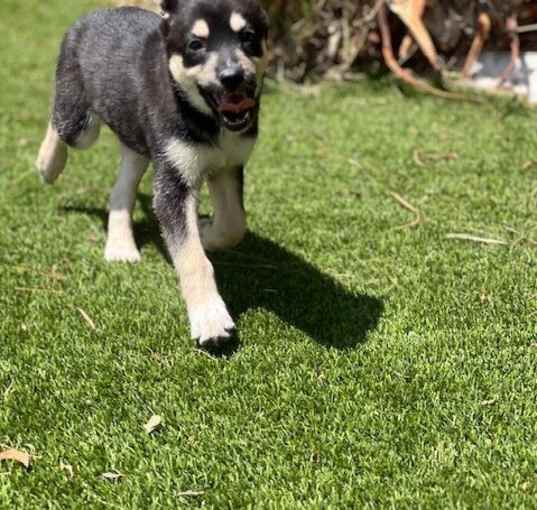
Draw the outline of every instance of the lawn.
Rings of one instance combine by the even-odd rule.
[[[0,462],[0,508],[374,508],[535,508],[537,504],[537,214],[537,115],[507,101],[475,105],[404,95],[387,80],[302,90],[268,83],[260,141],[248,172],[246,198],[251,233],[238,249],[212,257],[221,290],[239,326],[239,341],[220,358],[197,351],[190,339],[185,310],[151,210],[151,174],[144,179],[135,215],[137,239],[144,259],[138,266],[108,265],[103,258],[106,206],[118,162],[116,143],[108,132],[93,151],[73,154],[65,174],[54,188],[41,186],[32,166],[46,123],[54,63],[62,32],[78,15],[96,6],[96,1],[3,1],[0,10],[0,362],[0,449],[17,448],[33,455],[31,470],[10,462]],[[142,428],[152,415],[161,415],[164,425],[151,436]],[[493,244],[453,238],[456,233],[499,241]],[[116,482],[103,479],[104,472],[123,475]]]

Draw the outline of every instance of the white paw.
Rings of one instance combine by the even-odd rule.
[[[141,261],[141,256],[138,250],[135,246],[129,244],[111,243],[107,243],[105,251],[105,257],[106,261],[111,262],[118,262],[137,263]]]
[[[191,328],[192,338],[199,341],[200,346],[207,346],[221,341],[230,337],[235,327],[235,325],[223,301],[219,295],[211,297],[205,304],[193,308],[189,313]]]

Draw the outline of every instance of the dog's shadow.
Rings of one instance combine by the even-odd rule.
[[[210,255],[216,270],[219,288],[235,319],[252,309],[262,308],[273,312],[282,320],[291,326],[299,329],[322,346],[339,349],[350,349],[365,341],[369,332],[375,329],[383,312],[383,302],[377,297],[349,291],[331,277],[298,256],[269,240],[250,232],[236,249]],[[145,215],[144,221],[134,224],[136,240],[140,248],[148,244],[154,244],[170,264],[170,261],[151,207],[151,198],[145,194],[139,194],[138,198]],[[101,209],[86,209],[79,207],[64,207],[62,212],[88,214],[100,218],[106,228],[107,212]],[[226,349],[225,355],[233,354],[239,347],[238,341]]]

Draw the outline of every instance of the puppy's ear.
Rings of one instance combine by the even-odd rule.
[[[167,38],[169,34],[170,30],[170,18],[177,12],[178,8],[179,0],[155,0],[160,8],[162,18],[161,27],[161,31],[164,37]]]
[[[156,0],[156,1],[160,8],[162,13],[166,17],[176,12],[178,8],[179,0]]]

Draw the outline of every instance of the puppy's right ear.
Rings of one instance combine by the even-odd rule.
[[[177,12],[178,8],[179,0],[155,0],[160,8],[162,18],[161,27],[161,31],[164,37],[167,38],[169,34],[170,30],[170,20],[173,14]]]
[[[164,17],[166,18],[175,13],[176,13],[178,7],[179,1],[180,0],[156,0],[159,6],[163,16]]]

